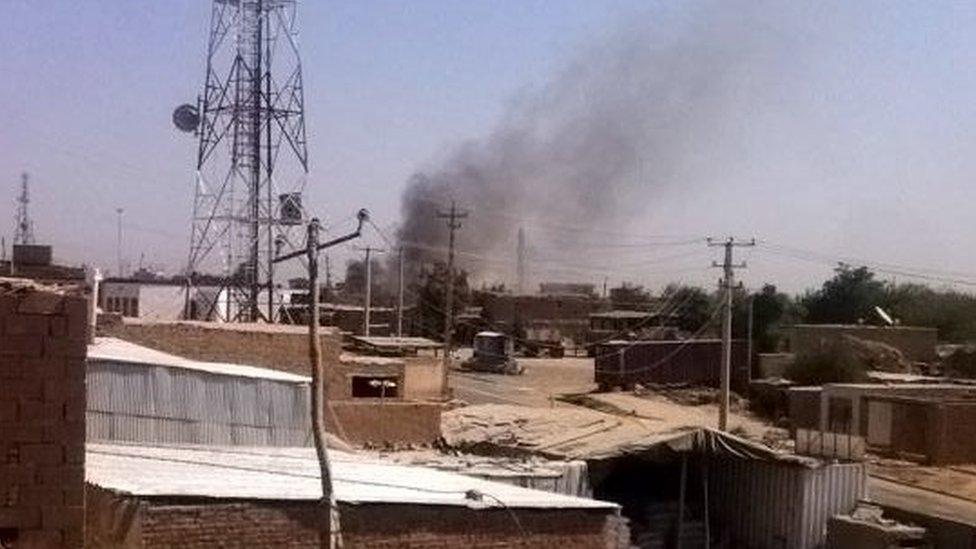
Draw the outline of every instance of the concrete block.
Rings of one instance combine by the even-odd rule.
[[[41,523],[41,516],[40,507],[30,507],[25,506],[11,508],[5,507],[0,509],[0,528],[5,528],[9,527],[25,529],[38,528]]]
[[[39,335],[44,336],[48,335],[50,327],[49,322],[49,317],[42,315],[16,315],[5,318],[4,327],[4,333],[8,335]]]
[[[83,485],[84,481],[84,466],[63,465],[61,466],[47,466],[39,467],[36,475],[37,483],[43,485],[53,485],[62,486],[74,484]]]
[[[0,426],[7,422],[12,422],[17,421],[19,415],[18,412],[18,405],[16,401],[12,399],[5,398],[0,401]],[[0,436],[0,440],[2,440],[2,436]]]
[[[31,292],[24,295],[20,299],[16,309],[18,314],[36,314],[49,315],[61,313],[63,309],[64,296],[50,292]]]
[[[19,500],[23,505],[40,507],[49,506],[60,506],[64,504],[63,490],[59,488],[50,486],[35,486],[28,486],[21,490]]]
[[[64,463],[64,453],[62,445],[53,443],[40,443],[36,444],[25,444],[21,446],[20,453],[20,457],[21,463],[28,464],[33,464],[41,466],[58,465]]]
[[[62,338],[49,338],[44,341],[43,350],[43,356],[48,357],[85,358],[87,354],[87,341],[83,338],[74,338],[70,339]]]
[[[10,356],[14,355],[24,357],[41,357],[44,350],[44,337],[37,335],[6,335],[0,336],[0,356]]]
[[[47,549],[64,546],[64,540],[61,531],[57,530],[38,530],[32,530],[22,531],[18,539],[18,549]]]

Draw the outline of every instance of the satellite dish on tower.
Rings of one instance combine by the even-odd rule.
[[[188,133],[196,131],[200,124],[200,119],[199,112],[196,106],[189,104],[184,104],[177,107],[173,112],[172,119],[175,126],[180,130]]]

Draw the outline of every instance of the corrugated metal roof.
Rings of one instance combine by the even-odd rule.
[[[131,446],[88,443],[86,455],[86,481],[101,488],[136,496],[179,496],[236,499],[287,500],[318,500],[321,495],[318,464],[314,448],[256,448],[197,446]],[[539,491],[421,467],[399,465],[355,454],[333,451],[330,454],[336,498],[341,502],[464,506],[478,508],[495,506],[494,497],[512,508],[618,509],[617,504]],[[467,499],[464,494],[470,490],[476,490],[490,497],[477,502]]]
[[[197,370],[214,374],[300,383],[310,383],[312,378],[265,368],[225,363],[195,361],[142,346],[116,338],[98,337],[88,348],[88,360],[93,361],[103,361],[121,363],[131,363]]]

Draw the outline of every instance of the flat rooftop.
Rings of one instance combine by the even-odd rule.
[[[362,336],[350,335],[348,339],[373,347],[387,349],[405,348],[414,349],[440,349],[442,344],[433,340],[422,337],[394,337],[372,336]]]
[[[141,497],[193,497],[227,499],[313,501],[321,497],[319,467],[314,448],[261,448],[206,446],[139,446],[87,443],[86,448],[86,482],[117,493]],[[330,456],[335,494],[340,502],[359,504],[409,504],[465,507],[477,509],[499,507],[533,509],[593,509],[616,510],[619,506],[613,503],[528,489],[429,468],[398,464],[373,457],[331,450]],[[476,502],[465,497],[471,489],[491,496]]]

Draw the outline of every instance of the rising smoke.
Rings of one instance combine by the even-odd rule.
[[[472,211],[458,237],[461,264],[474,272],[508,275],[509,282],[514,268],[490,258],[514,256],[514,235],[524,222],[535,246],[551,246],[572,254],[572,241],[581,229],[611,228],[642,211],[641,204],[674,185],[700,184],[694,181],[677,181],[677,176],[707,148],[716,146],[715,137],[731,117],[752,105],[752,99],[741,97],[750,83],[781,68],[781,59],[796,39],[781,25],[769,27],[770,21],[782,20],[783,10],[758,2],[717,2],[679,3],[645,12],[598,43],[585,48],[542,88],[525,94],[513,101],[495,130],[485,138],[462,144],[441,164],[418,172],[411,178],[402,198],[402,223],[398,235],[408,249],[415,244],[410,257],[424,261],[443,259],[447,233],[444,221],[433,214],[452,200]]]

